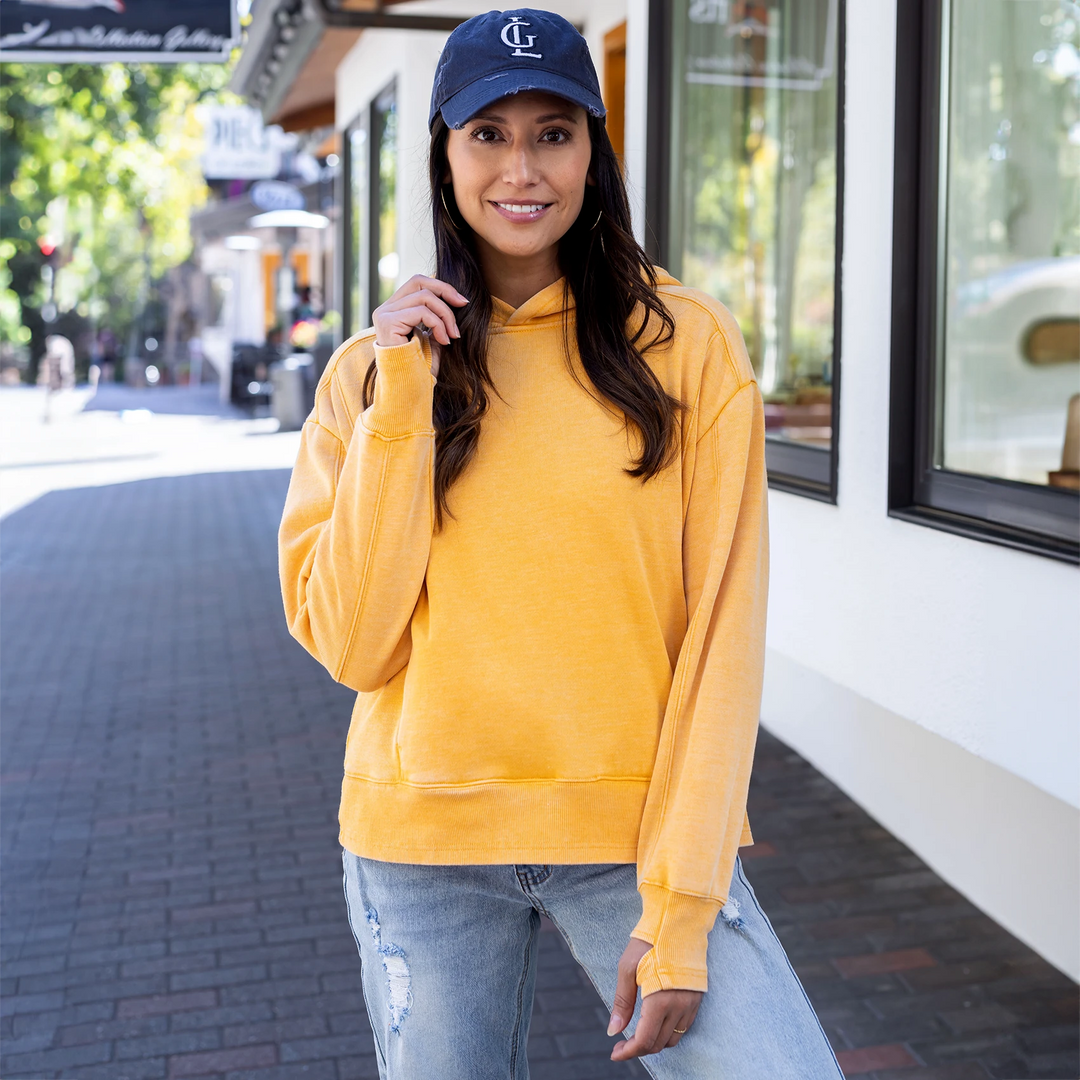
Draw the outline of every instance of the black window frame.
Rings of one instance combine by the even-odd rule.
[[[342,226],[341,238],[342,256],[342,323],[345,331],[350,331],[357,313],[352,310],[352,282],[359,266],[352,245],[353,216],[352,181],[353,160],[351,134],[359,127],[365,127],[367,134],[366,157],[367,182],[366,187],[366,250],[362,256],[366,263],[366,294],[361,298],[370,323],[371,314],[378,305],[379,219],[381,204],[381,180],[379,156],[382,132],[381,116],[385,114],[378,104],[392,97],[397,102],[397,78],[394,77],[374,95],[343,132],[341,186]],[[366,328],[357,326],[347,337]]]
[[[891,517],[975,539],[1073,563],[1080,563],[1080,500],[1073,491],[951,471],[933,467],[938,269],[943,0],[907,0],[897,5],[894,195],[888,513]]]
[[[766,461],[769,487],[832,504],[837,503],[842,362],[841,357],[843,225],[844,221],[846,0],[838,0],[836,56],[837,91],[836,156],[836,203],[831,422],[831,446],[827,449],[770,438],[766,438]],[[647,114],[645,184],[645,249],[651,259],[663,266],[668,262],[673,238],[670,217],[672,74],[674,5],[663,0],[650,0],[648,22]]]

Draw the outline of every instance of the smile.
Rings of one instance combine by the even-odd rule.
[[[505,218],[517,222],[530,222],[538,219],[554,204],[533,203],[492,202],[497,211]]]

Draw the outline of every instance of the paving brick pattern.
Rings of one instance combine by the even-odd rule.
[[[748,875],[816,1009],[846,1075],[878,1080],[1072,1080],[1080,1075],[1080,1003],[1077,986],[943,882],[922,861],[782,742],[763,733],[759,740],[748,808],[755,834],[764,841],[741,852]]]
[[[351,700],[286,634],[277,596],[274,538],[288,473],[271,471],[168,478],[47,494],[3,523],[3,836],[0,1070],[5,1080],[181,1078],[348,1080],[378,1075],[342,895],[336,817],[342,746]],[[796,755],[763,733],[752,787],[751,816],[760,844],[744,852],[747,871],[807,987],[848,1075],[880,1080],[971,1080],[1078,1077],[1077,988],[966,902]],[[535,1080],[644,1076],[641,1066],[610,1064],[601,1006],[556,932],[541,934],[541,961],[529,1054]]]

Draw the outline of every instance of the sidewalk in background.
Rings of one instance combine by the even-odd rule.
[[[217,386],[137,388],[102,383],[96,394],[88,387],[58,392],[50,404],[51,421],[44,424],[45,390],[37,387],[0,387],[0,519],[50,491],[102,485],[173,475],[292,467],[299,444],[299,432],[278,432],[278,422],[271,418],[252,419],[230,405],[219,405]]]

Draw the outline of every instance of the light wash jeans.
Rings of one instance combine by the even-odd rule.
[[[615,989],[617,964],[641,911],[634,864],[428,866],[374,861],[344,851],[344,884],[349,916],[361,957],[364,995],[375,1038],[381,1080],[528,1080],[527,1045],[536,975],[540,912],[552,919],[610,1010]],[[737,860],[728,904],[708,937],[708,987],[695,1022],[677,1046],[638,1059],[655,1080],[843,1080],[843,1075],[810,1002]],[[628,1031],[637,1024],[641,998]]]

